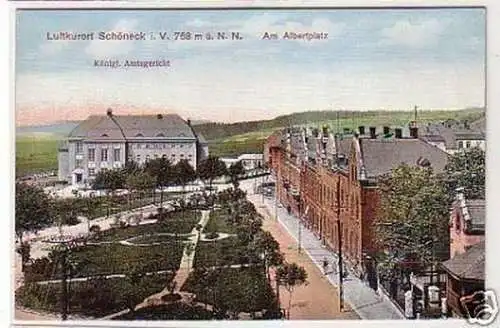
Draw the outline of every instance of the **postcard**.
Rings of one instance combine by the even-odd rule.
[[[134,322],[165,325],[174,322],[220,321],[225,322],[264,320],[278,324],[298,320],[343,320],[345,324],[378,320],[489,325],[498,313],[496,294],[485,284],[486,182],[486,7],[414,8],[270,8],[190,8],[87,7],[26,7],[15,9],[15,170],[14,321],[20,324],[78,323],[88,325]]]

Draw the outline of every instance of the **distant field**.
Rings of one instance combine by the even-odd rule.
[[[57,169],[57,148],[60,137],[49,133],[37,133],[35,134],[16,136],[16,176],[20,175]]]
[[[274,130],[285,127],[289,124],[313,127],[320,127],[327,124],[333,133],[341,132],[343,128],[356,129],[359,125],[380,127],[388,124],[391,128],[406,126],[413,118],[413,111],[372,111],[370,112],[357,112],[353,113],[343,112],[339,114],[340,119],[336,121],[336,112],[311,112],[297,113],[266,121],[244,122],[229,124],[216,124],[212,123],[199,125],[200,130],[208,140],[210,153],[217,156],[224,157],[228,156],[233,157],[243,153],[262,153],[265,140]],[[21,134],[16,137],[16,175],[19,175],[57,169],[57,146],[60,134],[39,133]],[[484,111],[476,109],[467,109],[455,111],[418,111],[418,120],[420,124],[451,119],[459,120],[466,119],[473,121],[484,116]]]

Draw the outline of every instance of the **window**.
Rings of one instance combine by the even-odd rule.
[[[82,167],[82,160],[81,159],[77,159],[75,165],[76,163],[76,167]]]
[[[162,133],[160,133],[156,135],[158,136],[156,137],[164,137],[166,136]]]
[[[89,148],[88,151],[88,161],[90,162],[94,162],[95,160],[95,149],[93,148]]]
[[[472,142],[468,141],[466,143],[466,148],[470,148],[471,147],[471,143]]]
[[[141,155],[138,154],[136,157],[136,161],[139,162],[141,161]]]
[[[108,149],[101,149],[101,161],[103,162],[107,162],[108,160]]]
[[[150,160],[150,156],[148,155],[146,155],[146,160],[145,158],[146,162]]]
[[[115,162],[119,162],[120,160],[120,154],[121,156],[120,151],[122,149],[114,149],[114,160]]]
[[[89,168],[88,171],[89,176],[95,176],[95,168]]]
[[[461,149],[463,148],[463,141],[459,141],[458,144],[458,148]]]
[[[150,147],[149,143],[148,145],[147,143],[145,146],[146,149],[149,149]]]
[[[184,154],[180,154],[180,157],[183,158],[184,156]]]
[[[171,148],[175,148],[175,144],[171,144]]]
[[[83,143],[81,142],[77,142],[76,145],[76,153],[82,153],[83,151]]]
[[[138,134],[137,133],[135,137],[143,137],[143,134],[139,133]]]
[[[180,143],[179,148],[183,148],[183,145],[181,144]]]
[[[162,157],[163,159],[167,159],[167,155],[165,154],[163,154]]]
[[[154,154],[154,158],[157,159],[159,158],[159,155],[158,154]]]

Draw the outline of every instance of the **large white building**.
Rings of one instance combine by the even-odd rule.
[[[192,127],[190,121],[186,121],[176,114],[140,115],[115,115],[108,109],[106,115],[91,116],[81,123],[68,135],[67,139],[59,149],[59,179],[67,181],[74,185],[82,185],[92,180],[99,170],[124,167],[126,159],[142,164],[151,159],[164,157],[175,163],[182,159],[186,159],[196,169],[198,163],[208,156],[208,145],[202,136],[196,133]]]

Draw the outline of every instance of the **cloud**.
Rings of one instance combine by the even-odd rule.
[[[408,20],[397,21],[393,26],[384,29],[380,32],[383,38],[381,42],[382,45],[399,45],[414,48],[423,48],[437,44],[441,36],[445,31],[450,21],[444,20],[430,19],[417,23],[413,23]]]
[[[98,40],[94,39],[93,41],[90,41],[89,45],[85,48],[85,52],[89,55],[95,57],[107,57],[119,55],[127,54],[133,51],[134,47],[137,43],[142,41],[131,41],[123,40],[125,41],[111,40]],[[138,21],[135,19],[120,19],[108,32],[137,32]]]

